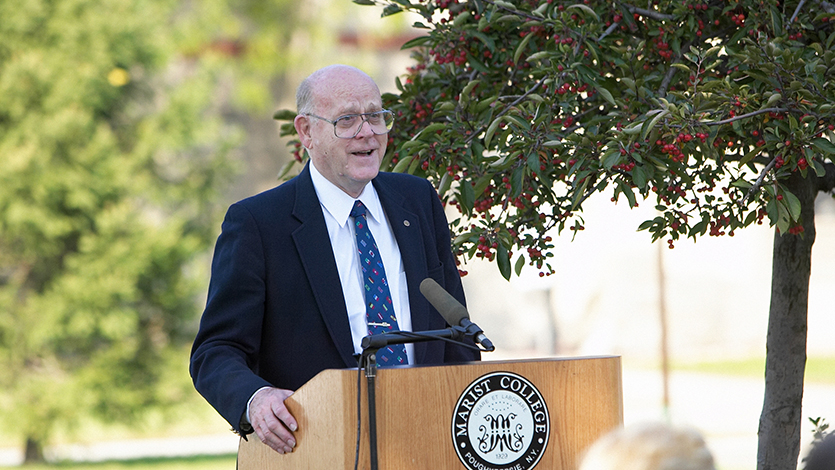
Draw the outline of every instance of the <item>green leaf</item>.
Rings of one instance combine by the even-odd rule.
[[[468,184],[464,184],[459,186],[459,203],[461,204],[462,208],[466,209],[466,213],[471,213],[474,205],[475,197],[474,192],[472,186]]]
[[[376,4],[374,1],[370,0],[353,0],[353,3],[360,5],[369,6],[375,6]]]
[[[655,221],[653,220],[649,220],[642,222],[639,226],[637,230],[638,231],[648,230],[650,228],[655,225]]]
[[[420,160],[417,156],[412,157],[410,156],[408,157],[401,158],[392,170],[392,172],[399,173],[404,173],[408,168],[413,161],[414,160]]]
[[[709,225],[709,219],[704,219],[693,226],[690,230],[688,234],[689,237],[694,237],[694,238],[698,235],[703,235],[705,234]]]
[[[469,96],[472,92],[472,91],[477,85],[481,83],[481,80],[477,79],[469,81],[466,86],[462,89],[461,95],[467,95]]]
[[[484,175],[478,180],[473,188],[474,194],[474,199],[476,199],[481,196],[481,195],[492,180],[492,175]]]
[[[820,137],[813,140],[811,144],[823,152],[829,154],[835,154],[835,144],[824,138]]]
[[[681,63],[676,63],[672,64],[673,67],[681,70],[687,73],[689,73],[691,72],[690,68],[686,65]]]
[[[546,50],[544,51],[537,52],[529,56],[528,55],[527,61],[529,62],[546,58],[549,58],[555,55],[555,52]]]
[[[522,270],[525,265],[525,256],[520,254],[515,264],[515,272],[518,277],[520,275]]]
[[[496,48],[495,46],[495,42],[492,37],[488,36],[480,31],[477,31],[470,33],[474,36],[483,42],[491,52],[495,52]],[[479,29],[481,30],[485,28],[480,26]],[[482,16],[483,21],[486,17]]]
[[[779,36],[783,34],[782,16],[780,12],[778,11],[776,7],[772,6],[770,9],[770,13],[772,24],[773,33],[775,36]]]
[[[467,59],[471,66],[476,70],[482,73],[490,75],[491,71],[484,63],[474,56],[468,51],[466,53]]]
[[[595,81],[591,83],[598,93],[608,102],[615,107],[616,104],[612,94],[609,90],[600,85]]]
[[[600,19],[596,12],[593,9],[586,5],[582,4],[574,4],[567,7],[566,6],[566,10],[575,8],[579,9],[592,16],[596,21],[600,21]]]
[[[642,128],[641,135],[643,139],[647,139],[647,134],[655,128],[659,121],[669,114],[669,111],[665,109],[660,112],[654,117],[650,121],[646,122]]]
[[[607,171],[612,169],[615,164],[617,164],[620,159],[620,153],[618,148],[610,148],[601,158],[601,164]]]
[[[543,18],[545,17],[545,13],[549,6],[550,6],[549,3],[543,2],[540,6],[531,12],[533,15],[538,17]]]
[[[784,198],[783,202],[785,202],[790,216],[792,220],[798,220],[801,214],[801,203],[799,199],[792,193],[788,191],[784,191]]]
[[[516,49],[514,54],[513,61],[517,65],[521,56],[531,39],[535,35],[531,34],[527,34],[520,42]]]
[[[507,250],[502,243],[499,243],[496,252],[496,259],[501,275],[507,280],[509,280],[511,275],[511,268],[510,261]]]
[[[744,165],[751,161],[751,160],[762,152],[762,147],[754,147],[753,149],[746,153],[740,161],[739,163],[740,165]]]
[[[710,48],[704,53],[704,57],[705,59],[709,57],[714,54],[716,54],[725,46],[719,45],[717,45]]]
[[[462,23],[464,23],[470,19],[471,15],[469,11],[465,10],[464,10],[457,15],[453,21],[453,25],[456,27],[460,27]]]
[[[628,77],[622,77],[619,79],[620,83],[624,84],[628,88],[632,88],[632,89],[636,88],[636,84],[635,81]]]
[[[636,200],[635,195],[631,187],[618,183],[618,189],[626,196],[629,203],[629,207],[632,208],[636,206]]]
[[[290,170],[291,169],[295,166],[296,162],[293,158],[291,160],[284,164],[279,171],[277,177],[278,180],[283,180]]]
[[[502,117],[496,117],[491,123],[488,127],[484,139],[484,147],[489,149],[491,140],[492,140],[493,136],[499,125],[502,120]]]
[[[633,181],[636,186],[641,189],[645,189],[647,185],[648,179],[645,171],[642,166],[637,166],[632,170],[633,176]],[[628,198],[630,195],[630,207],[634,207],[635,203],[634,193],[633,195],[631,188],[624,192],[628,193]]]
[[[389,4],[384,7],[381,17],[385,17],[393,15],[401,12],[404,10],[399,5],[393,4]]]
[[[771,222],[774,222],[781,234],[787,234],[789,228],[791,224],[791,220],[787,209],[785,205],[779,201],[778,201],[776,205],[777,213],[777,220]]]
[[[511,195],[514,197],[518,196],[521,194],[523,187],[522,183],[524,178],[525,172],[523,167],[518,167],[513,170],[510,177],[511,191]],[[516,160],[517,156],[515,152],[511,160]]]
[[[763,107],[763,108],[767,108],[772,106],[782,100],[782,94],[778,93],[773,93],[768,99],[766,103]]]
[[[297,114],[295,111],[284,109],[276,111],[273,115],[273,119],[283,121],[290,121],[294,120]]]
[[[418,140],[418,138],[424,135],[430,135],[438,130],[442,130],[448,127],[448,125],[444,123],[439,123],[435,122],[437,123],[432,123],[425,127],[416,134],[411,140],[414,141]]]
[[[635,122],[624,128],[623,128],[621,132],[626,135],[636,135],[640,133],[642,128],[643,123],[639,122]]]
[[[449,191],[453,178],[448,172],[444,172],[437,190],[438,194],[442,196],[446,194]]]
[[[405,50],[410,48],[419,46],[423,45],[432,41],[431,36],[421,36],[410,40],[406,42],[401,46],[401,50]]]
[[[814,170],[817,177],[821,178],[826,175],[826,170],[823,165],[814,158],[806,157],[809,164]]]

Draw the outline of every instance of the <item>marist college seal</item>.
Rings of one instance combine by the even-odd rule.
[[[534,468],[541,458],[549,440],[550,421],[547,406],[540,392],[524,377],[508,372],[495,372],[483,376],[472,382],[459,398],[455,408],[452,423],[452,436],[457,455],[466,468],[473,470],[528,470]]]

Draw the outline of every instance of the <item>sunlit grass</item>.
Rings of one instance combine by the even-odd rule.
[[[765,358],[751,358],[740,360],[716,361],[688,363],[674,363],[671,369],[676,370],[739,376],[760,378],[764,378],[765,364]],[[805,383],[835,384],[835,357],[809,357],[806,364]]]
[[[147,458],[128,460],[86,463],[80,462],[69,462],[27,465],[23,467],[0,467],[1,468],[22,468],[26,470],[54,470],[58,469],[75,470],[194,470],[235,470],[236,455],[222,455],[220,456],[199,456],[176,458]]]

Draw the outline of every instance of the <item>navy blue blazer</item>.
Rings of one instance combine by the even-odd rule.
[[[342,289],[322,210],[307,167],[298,176],[277,187],[234,204],[228,210],[215,248],[207,303],[192,350],[190,370],[196,388],[213,407],[238,431],[249,398],[259,388],[266,386],[295,390],[324,369],[357,367]],[[430,276],[462,303],[465,296],[451,249],[448,223],[436,192],[428,181],[410,175],[380,172],[373,182],[398,243],[407,278],[413,330],[421,331],[445,328],[447,323],[420,293],[419,283]],[[415,364],[436,364],[479,360],[479,352],[433,340],[415,344]]]

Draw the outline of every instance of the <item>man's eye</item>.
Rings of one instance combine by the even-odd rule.
[[[348,128],[354,125],[357,119],[357,115],[348,115],[337,118],[336,121],[337,126],[341,127]]]

